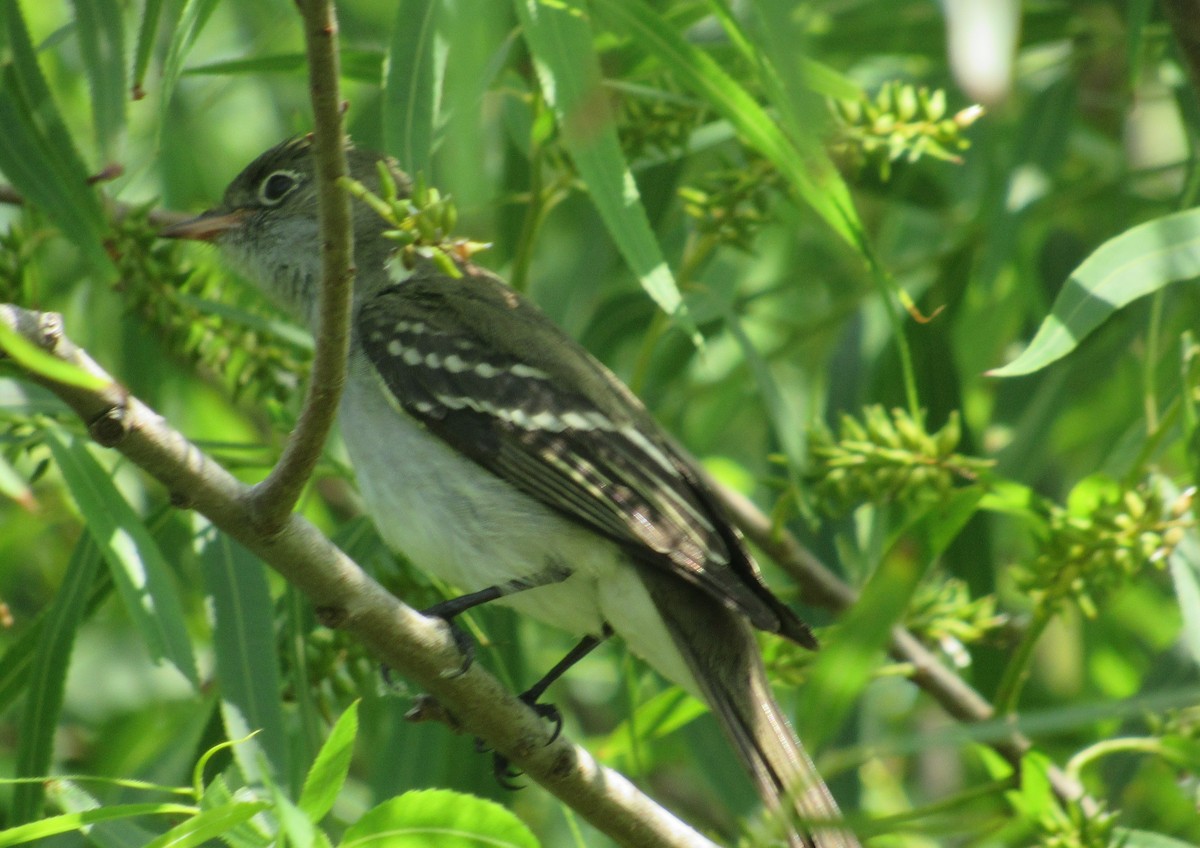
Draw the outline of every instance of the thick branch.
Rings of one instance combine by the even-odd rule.
[[[713,844],[651,801],[621,775],[598,765],[587,752],[562,737],[548,743],[549,726],[477,663],[460,675],[462,659],[444,623],[422,616],[393,597],[302,517],[289,513],[277,532],[264,534],[247,509],[252,492],[118,384],[63,334],[60,317],[0,304],[0,320],[65,362],[72,362],[104,380],[105,388],[91,391],[30,374],[30,378],[50,389],[79,415],[99,443],[114,448],[162,483],[179,503],[186,503],[252,551],[311,599],[323,624],[347,630],[361,640],[380,660],[429,691],[450,712],[459,728],[479,737],[618,843],[629,846],[700,846],[711,848]]]
[[[305,400],[294,431],[281,457],[269,476],[255,488],[250,505],[262,529],[269,532],[282,525],[295,505],[318,460],[331,429],[344,386],[348,351],[352,283],[354,274],[351,199],[338,180],[348,175],[339,87],[337,24],[332,0],[302,0],[298,4],[303,16],[314,118],[314,152],[316,163],[322,263],[318,326],[312,372]]]

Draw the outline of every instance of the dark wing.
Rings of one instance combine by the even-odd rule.
[[[404,411],[461,453],[534,498],[623,546],[641,562],[670,569],[746,616],[758,628],[786,635],[803,644],[814,644],[807,627],[763,585],[740,541],[687,461],[657,427],[633,396],[599,363],[532,306],[491,276],[478,272],[457,280],[439,276],[409,279],[366,300],[356,315],[356,335],[382,382]]]

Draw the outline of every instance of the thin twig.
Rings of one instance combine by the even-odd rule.
[[[255,487],[250,506],[263,531],[270,532],[283,524],[294,507],[319,458],[332,426],[345,382],[353,274],[353,240],[350,196],[338,181],[348,175],[338,80],[340,76],[336,16],[332,0],[301,0],[297,3],[303,16],[314,119],[314,154],[316,163],[322,263],[318,326],[310,383],[297,424],[280,459],[268,477]]]
[[[146,220],[152,227],[161,228],[179,223],[193,216],[187,214],[158,208],[147,211]],[[20,206],[24,205],[26,201],[23,195],[10,185],[0,183],[0,204]],[[118,221],[123,219],[136,209],[136,206],[115,201],[105,198],[105,203],[114,220]]]
[[[340,628],[360,639],[381,662],[414,681],[444,704],[459,729],[480,738],[620,845],[650,848],[668,846],[713,848],[713,844],[642,794],[624,776],[598,765],[587,752],[561,736],[550,742],[550,727],[476,662],[463,673],[461,655],[445,623],[424,617],[391,595],[302,517],[290,513],[276,533],[265,534],[247,509],[251,491],[119,384],[63,334],[60,316],[0,304],[0,320],[56,357],[98,376],[104,385],[98,391],[65,384],[31,373],[29,378],[51,390],[80,416],[97,442],[117,450],[164,485],[177,503],[185,503],[251,550],[312,600],[319,620],[327,626]]]

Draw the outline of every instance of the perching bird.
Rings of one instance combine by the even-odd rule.
[[[776,633],[810,649],[817,646],[807,626],[766,588],[747,549],[689,455],[658,426],[641,403],[615,376],[529,302],[490,273],[465,263],[459,279],[442,272],[429,260],[398,273],[385,221],[365,203],[354,202],[355,278],[348,378],[340,410],[340,426],[363,498],[382,536],[420,568],[469,593],[500,586],[500,603],[595,642],[614,632],[651,667],[708,703],[768,806],[792,818],[827,823],[791,832],[790,844],[835,848],[859,845],[840,821],[838,808],[771,692],[751,628]],[[313,149],[309,138],[297,138],[267,150],[233,180],[218,207],[163,232],[164,236],[209,241],[273,299],[314,331],[321,265]],[[377,191],[380,155],[348,149],[351,176]],[[391,169],[401,196],[409,190],[407,177]]]

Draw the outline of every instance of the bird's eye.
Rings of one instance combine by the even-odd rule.
[[[264,179],[260,186],[259,193],[259,198],[264,205],[276,205],[298,184],[298,177],[294,172],[281,170],[273,172]]]

